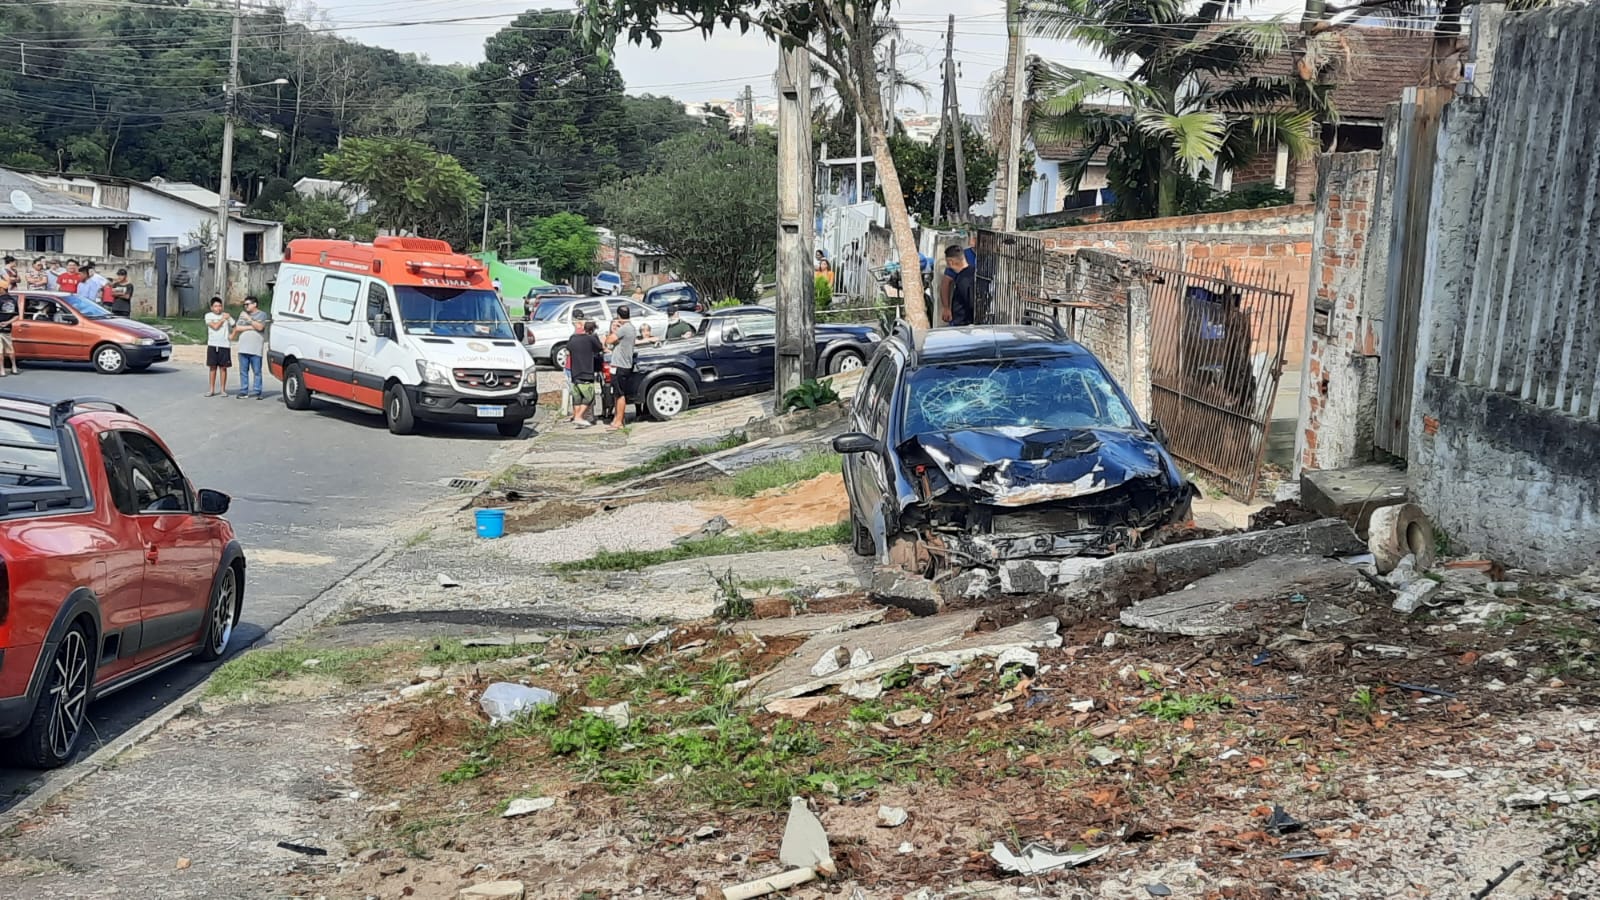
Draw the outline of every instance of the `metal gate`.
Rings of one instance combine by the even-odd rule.
[[[977,257],[975,322],[1020,324],[1027,309],[1050,305],[1042,286],[1044,267],[1044,248],[1041,239],[1016,234],[983,230],[978,233],[975,249]]]
[[[1164,430],[1168,449],[1178,458],[1222,480],[1229,494],[1247,501],[1254,494],[1267,441],[1274,401],[1282,368],[1294,299],[1285,281],[1260,271],[1209,261],[1184,261],[1174,254],[1150,254],[1151,358],[1151,399],[1153,418]]]

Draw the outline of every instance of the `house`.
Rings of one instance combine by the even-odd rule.
[[[101,209],[125,211],[140,216],[128,226],[126,250],[145,253],[162,244],[177,248],[197,244],[201,235],[214,233],[219,199],[218,193],[188,182],[172,182],[157,178],[148,182],[103,175],[32,173],[28,176],[34,181],[72,195]],[[234,214],[230,215],[228,260],[235,262],[280,262],[284,243],[282,223]]]
[[[0,248],[24,255],[54,254],[89,257],[124,256],[130,247],[131,230],[147,224],[149,216],[128,210],[99,207],[72,194],[46,185],[20,172],[0,168]]]
[[[297,194],[308,199],[335,199],[344,203],[353,216],[367,215],[371,207],[370,199],[363,188],[343,181],[322,178],[304,177],[295,182],[294,189]]]
[[[620,255],[616,248],[616,235],[608,229],[598,227],[597,232],[600,239],[596,260],[601,270],[615,270],[621,275],[624,293],[631,293],[636,289],[643,290],[674,281],[673,263],[664,251],[646,244],[635,242],[623,237]]]

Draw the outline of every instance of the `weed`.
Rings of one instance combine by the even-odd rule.
[[[1350,698],[1350,703],[1358,709],[1364,715],[1371,716],[1379,710],[1380,704],[1379,695],[1374,692],[1370,686],[1363,686],[1355,691]]]
[[[579,716],[566,726],[550,728],[546,733],[551,752],[559,756],[578,754],[585,758],[593,759],[622,742],[622,731],[608,719],[586,713]]]
[[[459,764],[454,768],[441,774],[440,781],[446,784],[456,785],[478,778],[493,768],[498,763],[493,756],[473,756]]]
[[[358,683],[370,680],[378,669],[371,663],[399,650],[394,647],[348,649],[316,648],[297,645],[258,649],[244,653],[220,667],[212,677],[207,687],[207,695],[215,697],[238,697],[273,680],[294,676],[303,676]],[[318,661],[314,667],[306,667],[305,662],[314,659]]]
[[[796,582],[791,578],[774,578],[740,579],[737,585],[742,589],[760,593],[769,593],[791,589],[796,587]]]
[[[613,484],[627,481],[665,470],[681,463],[742,445],[748,441],[747,435],[742,432],[735,432],[714,443],[702,445],[679,445],[663,451],[644,463],[615,472],[593,476],[589,480],[596,484]]]
[[[659,564],[704,557],[799,549],[846,543],[849,539],[849,524],[842,523],[803,531],[763,531],[733,535],[721,534],[702,540],[654,551],[614,551],[604,550],[587,559],[550,565],[551,571],[561,574],[595,571],[636,570]]]
[[[767,490],[806,481],[828,472],[839,471],[840,463],[837,453],[819,451],[806,453],[798,459],[781,459],[755,465],[737,473],[725,487],[725,492],[737,497],[748,498]]]
[[[599,672],[589,678],[584,688],[585,695],[593,699],[601,699],[611,697],[618,684],[618,678],[609,672]]]
[[[830,383],[819,381],[815,379],[809,379],[785,393],[782,399],[781,412],[802,408],[809,410],[815,410],[824,405],[839,402],[840,398]]]
[[[874,724],[883,722],[887,720],[889,713],[887,709],[879,700],[864,701],[852,708],[848,714],[849,720],[865,724]]]
[[[1490,631],[1496,631],[1508,628],[1513,628],[1524,624],[1528,619],[1528,615],[1525,611],[1514,610],[1497,614],[1488,621],[1487,626]]]
[[[1163,693],[1160,699],[1146,702],[1139,707],[1140,712],[1147,713],[1164,722],[1178,722],[1195,715],[1213,713],[1235,705],[1235,699],[1230,695],[1213,692],[1187,695],[1173,691]]]
[[[433,665],[469,664],[527,657],[542,654],[543,646],[519,644],[465,647],[458,639],[440,639],[424,655],[424,662]]]
[[[905,664],[881,676],[880,683],[885,690],[897,690],[907,686],[915,679],[915,668],[909,664]]]
[[[724,621],[734,621],[752,618],[755,614],[754,601],[742,595],[738,580],[730,567],[720,576],[713,572],[708,572],[715,585],[713,599],[716,604],[713,616]]]
[[[1025,676],[1020,667],[1008,667],[1000,676],[998,682],[998,686],[1001,691],[1008,691],[1017,686]]]
[[[401,548],[407,550],[412,549],[430,540],[432,533],[432,528],[423,528],[407,537]]]

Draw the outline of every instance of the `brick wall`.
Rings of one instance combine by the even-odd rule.
[[[1151,417],[1150,384],[1150,313],[1146,266],[1140,261],[1098,250],[1082,249],[1070,254],[1058,251],[1046,251],[1046,273],[1051,272],[1053,260],[1066,277],[1066,294],[1078,307],[1073,310],[1072,331],[1074,338],[1095,354],[1122,386],[1141,416]]]

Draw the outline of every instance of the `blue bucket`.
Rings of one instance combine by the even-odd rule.
[[[502,537],[504,533],[506,509],[484,509],[475,510],[477,535],[481,538],[488,539],[496,539]]]

